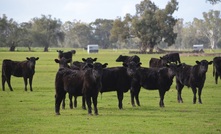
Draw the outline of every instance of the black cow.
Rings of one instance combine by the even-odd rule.
[[[72,59],[73,54],[77,53],[76,52],[75,50],[70,50],[72,51],[65,52],[61,50],[57,50],[58,54],[58,58],[61,59],[63,57],[67,59],[70,59],[71,61],[70,63],[72,63]]]
[[[59,64],[59,68],[69,68],[71,67],[67,64],[71,62],[71,60],[69,59],[67,59],[63,57],[59,60],[60,59],[55,59],[54,61]]]
[[[180,64],[181,63],[179,53],[169,53],[171,54],[167,54],[161,57],[161,59],[163,59],[170,63],[175,62],[176,64],[179,63]]]
[[[134,63],[139,63],[140,62],[140,58],[136,55],[130,56],[126,56],[120,55],[116,60],[116,62],[121,62],[128,63],[132,61],[136,62]]]
[[[98,58],[94,58],[88,57],[89,58],[84,59],[86,58],[82,58],[82,60],[83,62],[78,61],[74,61],[72,65],[71,66],[72,69],[76,69],[79,70],[85,68],[83,67],[87,67],[84,65],[89,64],[93,64],[97,59]]]
[[[97,99],[98,93],[101,88],[102,84],[101,83],[101,79],[103,70],[107,65],[107,63],[103,64],[99,63],[95,63],[92,65],[93,64],[88,64],[89,68],[83,71],[84,70],[74,70],[66,68],[59,69],[56,75],[55,82],[55,89],[56,93],[55,98],[55,111],[58,116],[60,113],[60,106],[61,102],[65,96],[65,95],[67,91],[70,95],[77,96],[83,95],[83,97],[85,97],[87,103],[88,109],[88,114],[92,114],[91,102],[91,98],[92,98],[94,107],[95,114],[98,115],[97,104]]]
[[[132,97],[132,104],[134,104],[134,96],[138,104],[140,103],[139,100],[139,96],[140,88],[142,87],[149,90],[158,90],[159,92],[160,97],[160,101],[159,103],[160,107],[164,107],[164,96],[167,90],[168,91],[169,90],[171,85],[172,85],[174,76],[176,75],[177,67],[180,65],[172,64],[166,66],[168,67],[156,68],[151,68],[139,67],[139,62],[138,64],[133,62],[130,62],[127,68],[128,72],[132,78],[131,89]]]
[[[72,65],[71,64],[71,68],[68,64],[70,61],[70,59],[67,59],[63,57],[60,60],[56,59],[55,58],[55,62],[59,64],[59,68],[70,68],[74,70],[81,70],[83,73],[83,69],[84,71],[87,67],[88,69],[88,64],[93,64],[93,61],[94,63],[97,59],[98,58],[93,58],[89,57],[85,59],[86,58],[82,58],[82,61],[84,61],[84,62],[74,61]],[[73,105],[72,98],[73,97],[70,93],[69,95],[69,99],[70,101],[69,105],[71,109],[73,109]],[[84,96],[83,98],[82,96],[82,108],[85,109],[86,109],[85,100]],[[74,96],[74,106],[76,109],[77,105],[77,96]],[[62,103],[62,109],[65,109],[65,98],[67,97],[64,97]],[[81,96],[83,95],[78,95]]]
[[[124,67],[109,67],[111,68],[106,68],[103,70],[102,81],[102,88],[100,92],[102,93],[105,92],[115,91],[117,92],[118,104],[119,109],[122,109],[123,107],[122,100],[123,102],[123,97],[124,93],[128,91],[130,89],[131,85],[131,78],[127,73],[127,69]]]
[[[156,58],[151,58],[149,62],[149,67],[152,68],[158,68],[165,67],[167,65],[167,61],[161,58],[160,59]]]
[[[201,95],[202,90],[204,86],[204,83],[206,79],[206,73],[208,69],[208,65],[212,64],[212,61],[208,62],[207,60],[203,60],[201,61],[196,61],[196,65],[193,66],[185,64],[181,64],[181,65],[178,69],[178,71],[176,75],[176,86],[178,93],[177,99],[179,103],[183,103],[183,100],[181,96],[182,90],[184,86],[191,87],[194,95],[193,100],[193,102],[195,105],[197,97],[196,99],[197,87],[198,89],[198,91],[199,103],[202,104]]]
[[[7,80],[7,83],[11,91],[13,91],[10,81],[11,81],[11,75],[15,76],[16,77],[23,77],[25,86],[25,91],[27,91],[27,81],[29,78],[30,91],[33,91],[32,86],[32,82],[35,71],[35,66],[36,62],[39,58],[32,57],[28,58],[28,56],[25,61],[14,61],[7,59],[3,60],[2,67],[2,90],[5,91],[5,83]]]
[[[215,75],[215,83],[218,84],[218,77],[220,77],[221,79],[221,57],[214,57],[213,60],[213,78]]]

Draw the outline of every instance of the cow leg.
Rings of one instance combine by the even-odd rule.
[[[135,95],[136,104],[139,106],[140,106],[139,95],[140,89]]]
[[[27,78],[25,77],[23,77],[25,86],[25,91],[27,91]]]
[[[201,96],[202,90],[202,88],[199,88],[198,91],[199,103],[200,104],[202,104]]]
[[[65,109],[65,104],[66,94],[65,92],[64,98],[62,100],[62,109]]]
[[[193,97],[193,104],[197,103],[196,102],[197,97],[196,96],[197,91],[195,87],[192,87],[192,91],[194,96]]]
[[[130,88],[133,90],[130,90],[131,96],[131,103],[133,107],[135,107],[134,98],[136,99],[136,102],[139,107],[140,105],[139,98],[139,94],[141,86],[137,85],[136,88]]]
[[[161,107],[165,107],[164,104],[164,99],[165,91],[162,90],[164,89],[159,89],[160,100],[159,105]]]
[[[177,80],[176,90],[177,88],[177,99],[178,103],[183,103],[183,100],[181,94],[182,94],[182,90],[184,86],[185,85],[183,85],[179,82]]]
[[[5,91],[5,86],[6,78],[3,74],[2,76],[2,90]]]
[[[123,109],[123,103],[122,105],[123,97],[123,92],[117,91],[118,103],[118,105],[119,109]]]
[[[73,105],[72,98],[73,97],[72,94],[69,93],[69,105],[70,109],[73,109]],[[76,99],[78,98],[74,96],[74,105],[75,107],[75,100],[76,102],[75,98]]]
[[[134,108],[136,106],[134,100],[135,94],[134,96],[134,91],[130,90],[131,98],[131,103]]]
[[[30,91],[33,91],[32,87],[32,83],[33,77],[30,77],[29,79]]]
[[[65,96],[65,92],[59,92],[59,93],[55,95],[55,111],[56,115],[60,115],[60,105],[62,101],[62,100]]]
[[[86,97],[82,96],[82,109],[86,110],[85,98]]]
[[[91,115],[92,115],[92,111],[91,102],[91,98],[87,96],[85,97],[86,99],[86,101],[88,109],[88,114]]]
[[[94,111],[95,115],[98,115],[97,102],[97,96],[93,96],[95,97],[92,97],[94,107]]]
[[[215,83],[218,84],[218,73],[216,71],[215,76]]]
[[[6,76],[6,79],[8,86],[9,87],[12,92],[13,90],[11,84],[11,80],[10,82],[11,78],[11,76],[10,74],[7,78]]]

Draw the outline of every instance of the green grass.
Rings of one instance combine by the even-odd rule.
[[[58,65],[53,60],[58,57],[56,49],[51,49],[50,52],[42,52],[38,51],[32,52],[8,52],[4,51],[0,52],[0,67],[3,59],[24,60],[29,56],[33,56],[41,58],[36,62],[36,71],[33,82],[33,92],[28,91],[24,92],[24,86],[23,79],[21,78],[12,77],[11,83],[14,90],[12,93],[6,84],[6,91],[0,91],[0,134],[11,133],[34,133],[38,134],[43,133],[47,134],[62,133],[126,133],[172,133],[184,134],[195,133],[221,133],[221,101],[220,97],[221,93],[221,80],[216,86],[212,74],[212,66],[209,67],[205,84],[202,95],[203,104],[192,104],[193,95],[191,89],[186,87],[184,88],[182,93],[184,102],[183,104],[177,103],[176,98],[177,93],[174,82],[171,88],[165,95],[165,108],[160,108],[158,104],[159,102],[159,95],[157,90],[153,91],[150,91],[142,89],[140,95],[141,107],[132,107],[130,101],[130,92],[124,93],[123,110],[119,110],[117,105],[118,103],[116,95],[116,92],[104,93],[98,97],[98,104],[99,116],[89,116],[86,111],[81,109],[81,97],[78,98],[78,108],[72,109],[68,108],[69,100],[66,98],[66,110],[60,109],[61,116],[56,116],[54,110],[54,96],[55,92],[54,85],[54,80]],[[117,66],[121,66],[121,63],[114,62],[120,54],[125,55],[129,55],[127,50],[120,50],[116,51],[110,50],[102,50],[97,54],[87,54],[87,52],[81,49],[77,49],[77,53],[72,58],[81,62],[81,58],[93,57],[93,58],[97,57],[99,62],[103,63],[108,62],[108,67]],[[189,64],[195,64],[195,60],[201,60],[203,59],[212,60],[214,57],[186,57],[182,56],[181,60]],[[141,58],[142,66],[148,67],[149,58],[162,56],[153,54],[151,55],[137,55]]]

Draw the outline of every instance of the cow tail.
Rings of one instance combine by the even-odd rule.
[[[100,92],[101,96],[101,101],[102,99],[102,92]]]

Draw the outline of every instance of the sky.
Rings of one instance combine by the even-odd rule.
[[[63,23],[67,21],[75,21],[75,20],[88,23],[93,22],[98,18],[105,19],[115,19],[119,17],[124,17],[128,13],[134,16],[136,11],[134,6],[144,0],[0,0],[0,18],[4,14],[9,18],[11,18],[18,23],[27,22],[36,17],[40,18],[42,14],[47,16],[51,14],[52,18],[60,19]],[[214,5],[211,4],[205,0],[177,0],[179,3],[179,9],[172,15],[176,18],[183,18],[185,22],[192,22],[194,18],[203,19],[203,12],[208,12],[211,10],[221,10],[221,3]],[[171,0],[152,0],[160,9],[165,8],[166,4]]]

